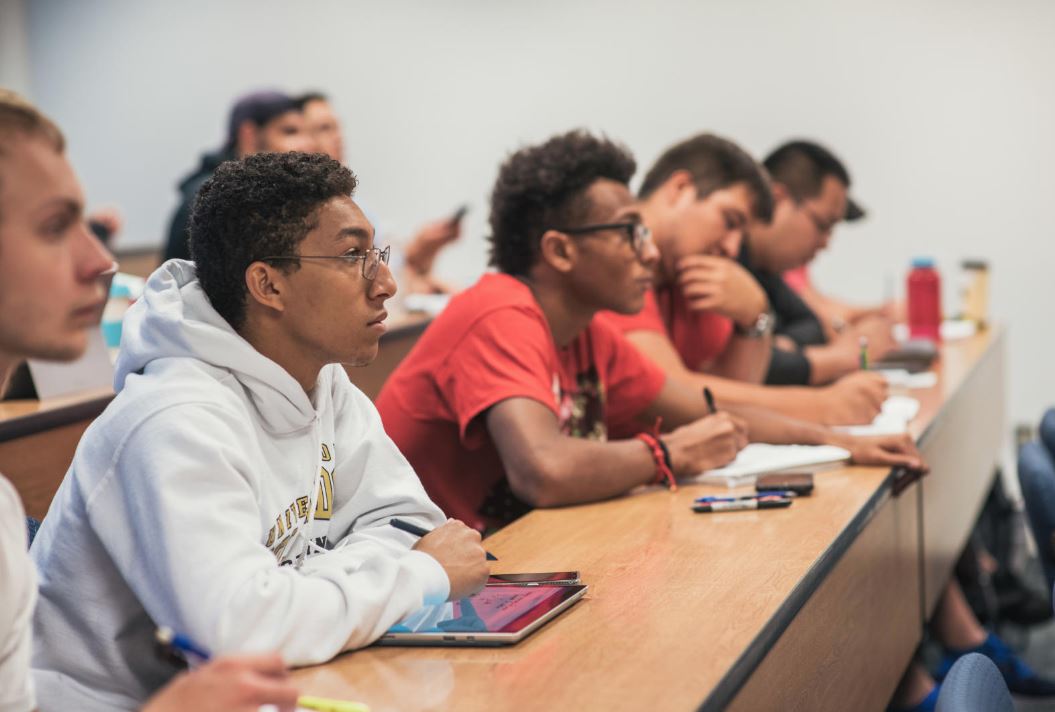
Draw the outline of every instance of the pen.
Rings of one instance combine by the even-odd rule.
[[[707,404],[710,414],[717,414],[717,409],[713,394],[709,388],[705,386],[703,390],[703,394]]]
[[[208,661],[212,655],[185,635],[177,634],[169,627],[160,627],[156,630],[155,637],[158,642],[177,650],[181,653],[194,655],[203,662]],[[324,712],[369,712],[369,707],[361,703],[308,696],[299,696],[297,702],[298,707]]]
[[[404,520],[397,518],[393,518],[388,522],[391,526],[416,536],[423,537],[431,532],[424,528]],[[486,552],[487,560],[493,561],[497,561],[497,558],[489,552]]]
[[[729,511],[740,511],[783,508],[790,507],[792,499],[782,498],[776,499],[763,499],[734,501],[730,502],[720,501],[695,504],[692,509],[698,513],[705,513]]]
[[[697,503],[729,502],[744,501],[767,498],[775,498],[788,499],[796,497],[796,493],[791,491],[785,491],[775,490],[733,497],[711,496],[700,497],[693,500]]]
[[[864,336],[859,337],[860,357],[860,368],[863,370],[868,370],[869,366],[868,357],[868,338]]]
[[[208,661],[211,657],[210,653],[186,636],[175,633],[171,628],[165,627],[160,627],[156,630],[155,637],[158,643],[172,648],[185,655],[189,654],[199,659],[203,662]]]

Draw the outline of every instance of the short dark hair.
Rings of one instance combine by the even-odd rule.
[[[525,275],[536,261],[542,234],[549,229],[575,226],[588,216],[590,206],[583,198],[587,189],[598,179],[607,179],[627,184],[636,169],[634,158],[627,148],[604,137],[596,137],[584,130],[576,130],[552,137],[542,144],[523,148],[510,155],[501,166],[491,196],[490,214],[491,242],[490,264],[508,274]]]
[[[249,265],[265,257],[295,255],[298,245],[313,227],[317,210],[330,199],[352,195],[357,185],[355,175],[340,163],[322,154],[290,153],[258,153],[239,160],[223,162],[202,186],[196,198],[189,228],[190,250],[201,286],[213,307],[237,330],[243,325],[246,317],[247,291],[244,274]],[[295,261],[282,264],[282,269],[297,270]]]
[[[330,98],[325,93],[318,91],[309,91],[295,98],[297,105],[302,109],[309,103],[315,101],[330,102]]]
[[[15,92],[0,87],[0,153],[5,145],[15,135],[40,137],[52,145],[57,152],[62,153],[65,148],[65,139],[57,125],[32,104]]]
[[[733,142],[712,134],[702,133],[685,140],[667,149],[657,160],[646,174],[639,191],[640,197],[647,198],[675,172],[683,169],[691,175],[700,199],[704,198],[714,192],[739,183],[745,183],[753,196],[753,210],[755,217],[767,222],[772,219],[773,199],[767,175],[753,157]]]
[[[33,137],[42,139],[49,144],[57,153],[62,154],[65,149],[65,140],[61,131],[55,123],[24,98],[15,92],[0,87],[0,158],[7,152],[7,146],[18,139]]]
[[[794,140],[786,143],[774,150],[763,162],[773,180],[785,186],[790,194],[796,202],[815,197],[820,193],[823,179],[828,176],[833,176],[849,189],[851,182],[850,175],[840,160],[824,147],[814,142],[803,140]]]

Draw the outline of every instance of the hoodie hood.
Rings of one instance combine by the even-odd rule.
[[[143,295],[128,311],[124,320],[120,353],[115,368],[115,390],[119,392],[126,388],[135,374],[172,369],[171,378],[152,380],[178,392],[186,369],[202,365],[228,373],[245,391],[268,430],[277,433],[292,432],[309,426],[317,417],[317,408],[326,407],[312,401],[297,381],[280,365],[263,355],[235,331],[212,306],[200,285],[192,262],[175,259],[165,263],[153,273],[147,281]],[[323,369],[315,389],[316,401],[329,394],[331,377],[330,366]]]

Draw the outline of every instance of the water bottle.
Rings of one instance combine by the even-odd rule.
[[[940,276],[936,270],[933,258],[916,258],[912,260],[912,268],[907,279],[908,315],[909,333],[911,339],[925,339],[936,343],[941,341],[940,330],[942,321]]]
[[[104,339],[108,348],[115,349],[120,346],[122,331],[123,318],[131,303],[131,291],[127,285],[113,283],[111,287],[109,297],[103,313],[102,328]]]

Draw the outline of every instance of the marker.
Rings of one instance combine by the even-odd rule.
[[[797,493],[790,491],[772,490],[774,491],[764,491],[759,493],[733,497],[709,496],[696,498],[693,502],[700,503],[747,501],[758,499],[771,498],[789,499],[797,496]]]
[[[860,357],[860,368],[863,370],[868,370],[869,366],[868,357],[868,338],[864,336],[859,337]]]
[[[752,510],[785,508],[791,506],[792,500],[785,498],[772,499],[743,500],[728,502],[721,501],[695,504],[692,510],[698,513],[706,513],[732,511],[745,511]]]
[[[703,392],[704,397],[708,407],[709,411],[712,415],[717,413],[717,408],[715,402],[714,396],[709,387],[704,387]]]
[[[416,536],[423,537],[430,533],[431,531],[407,521],[398,518],[394,518],[388,521],[391,526]],[[497,558],[489,552],[486,552],[486,559],[492,561],[497,561]]]
[[[185,655],[189,654],[198,658],[203,662],[207,662],[211,657],[210,653],[183,634],[177,634],[169,627],[159,627],[156,631],[155,636],[156,640],[163,645],[176,649]],[[298,707],[325,712],[370,712],[369,707],[361,703],[308,696],[300,696],[297,701]]]

